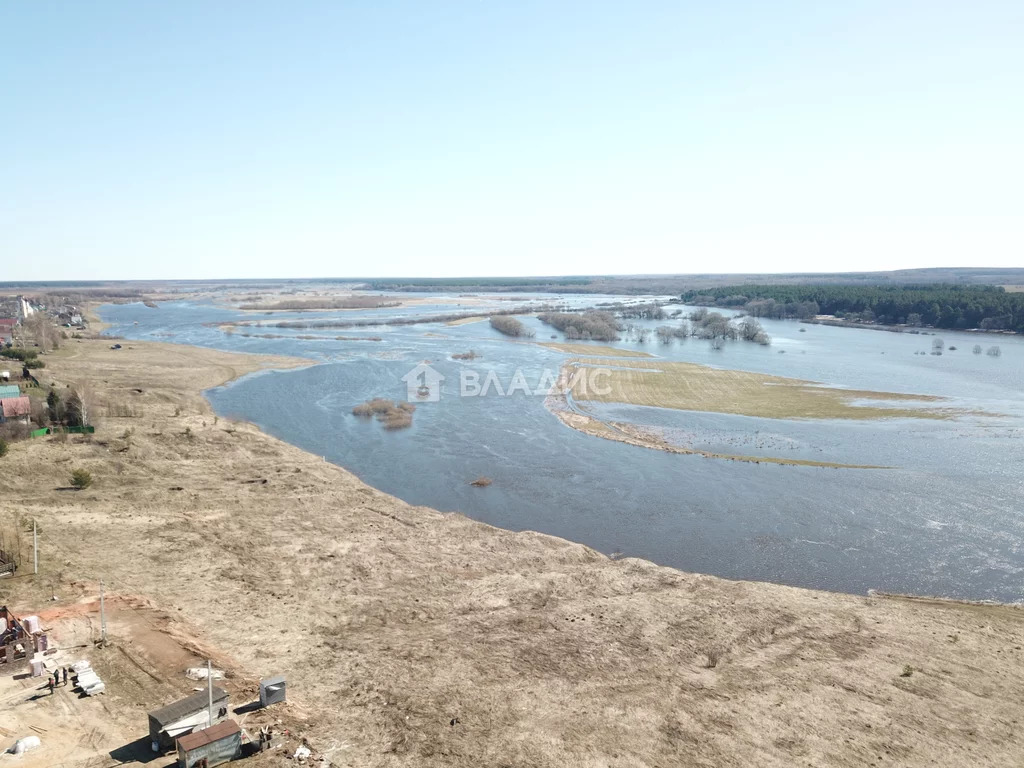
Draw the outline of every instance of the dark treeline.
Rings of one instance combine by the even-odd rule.
[[[757,273],[735,274],[613,275],[588,275],[545,277],[442,278],[376,278],[360,282],[375,290],[398,291],[430,291],[445,292],[473,290],[492,292],[545,292],[582,294],[589,293],[629,295],[678,295],[683,292],[697,290],[703,291],[731,285],[769,285],[797,287],[815,285],[858,286],[893,286],[936,284],[1011,285],[1024,284],[1024,269],[938,268],[881,272],[761,274]]]
[[[756,317],[779,318],[804,318],[819,314],[830,314],[850,321],[886,324],[902,324],[952,329],[1008,330],[1024,334],[1024,293],[1011,293],[997,286],[964,286],[942,285],[900,286],[799,285],[736,285],[682,293],[681,298],[685,303],[738,308]]]

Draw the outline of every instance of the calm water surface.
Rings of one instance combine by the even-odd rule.
[[[534,344],[510,342],[482,323],[451,327],[440,324],[321,330],[248,329],[253,333],[280,333],[288,338],[266,339],[229,335],[207,324],[238,319],[261,320],[384,317],[454,311],[442,304],[340,313],[245,313],[207,303],[176,302],[149,309],[140,304],[110,305],[100,309],[113,334],[243,351],[307,356],[320,364],[302,370],[256,374],[207,393],[218,414],[250,420],[272,434],[348,468],[370,484],[415,504],[456,511],[504,528],[536,530],[691,571],[858,593],[868,589],[1009,601],[1024,600],[1024,339],[940,332],[949,351],[939,357],[914,353],[930,350],[933,337],[765,321],[773,346],[735,343],[718,352],[696,339],[670,345],[622,343],[661,357],[812,380],[843,387],[947,396],[950,405],[999,415],[965,416],[949,421],[902,419],[868,422],[796,422],[617,405],[595,406],[598,415],[660,427],[681,443],[716,451],[892,466],[885,470],[828,469],[743,463],[670,454],[591,437],[564,427],[534,395],[459,397],[460,371],[469,368],[484,378],[490,370],[506,385],[518,369],[532,387],[565,356]],[[411,429],[390,432],[350,414],[352,406],[372,397],[405,398],[404,374],[425,359],[444,376],[440,402],[419,404]],[[971,354],[976,343],[1001,346],[1000,358]],[[469,363],[450,360],[450,354],[472,349],[483,356]],[[615,297],[535,297],[585,304]],[[549,340],[554,330],[527,318],[540,340]],[[384,341],[338,341],[336,335],[376,335]],[[482,490],[467,483],[481,474],[493,478],[493,485]]]

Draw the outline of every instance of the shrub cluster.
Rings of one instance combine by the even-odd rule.
[[[591,310],[580,313],[555,312],[542,314],[538,316],[541,321],[556,328],[564,333],[567,339],[573,339],[611,341],[618,340],[621,328],[613,313],[597,310]]]
[[[38,358],[38,351],[35,349],[29,349],[9,347],[0,348],[0,357],[17,360],[21,361],[26,369],[40,369],[45,367],[45,363]]]
[[[351,412],[355,415],[366,418],[375,417],[387,429],[397,429],[411,426],[412,420],[412,415],[416,407],[413,403],[392,401],[385,398],[375,398],[354,407]]]
[[[700,308],[689,315],[690,321],[682,320],[679,326],[659,326],[656,330],[657,338],[666,345],[676,339],[684,339],[690,336],[703,339],[710,340],[716,349],[720,349],[725,341],[740,339],[757,343],[765,346],[770,345],[771,339],[757,320],[752,317],[746,317],[738,321],[729,319],[719,313]]]
[[[506,315],[495,315],[490,318],[490,324],[492,328],[508,336],[515,337],[531,337],[534,335],[532,331],[528,329],[517,318]]]

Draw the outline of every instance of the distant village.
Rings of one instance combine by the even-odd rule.
[[[50,407],[33,371],[46,365],[40,356],[59,347],[61,342],[75,333],[86,330],[86,324],[79,306],[68,297],[46,296],[45,301],[29,296],[0,296],[0,428],[0,439],[12,439],[50,433],[52,426],[82,427],[86,424],[68,424],[65,407]]]

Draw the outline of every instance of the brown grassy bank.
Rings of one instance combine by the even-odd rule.
[[[761,464],[775,464],[791,466],[805,466],[840,469],[887,469],[892,468],[880,465],[864,465],[770,456],[732,454],[689,448],[674,444],[663,438],[656,430],[625,422],[606,422],[590,414],[569,408],[565,395],[551,394],[545,401],[546,407],[566,426],[593,436],[646,448],[684,455],[699,456],[706,458]]]
[[[578,399],[782,419],[871,419],[901,417],[933,419],[949,418],[963,412],[948,408],[895,407],[867,404],[860,401],[883,401],[895,403],[942,402],[941,397],[887,392],[839,389],[807,381],[746,371],[719,369],[693,363],[666,361],[625,360],[609,367],[608,361],[595,358],[576,358],[563,365],[562,376],[568,378],[576,367],[602,368],[605,372],[606,391],[596,392],[579,379],[573,391]]]
[[[0,583],[1,600],[24,603],[67,585],[104,579],[119,591],[139,594],[198,625],[206,641],[258,674],[284,673],[311,744],[337,766],[535,766],[567,767],[714,766],[1013,765],[1021,753],[1023,612],[1012,608],[831,594],[685,573],[633,559],[614,560],[582,546],[542,535],[498,530],[457,515],[416,508],[366,486],[351,474],[246,425],[216,420],[199,391],[268,361],[209,350],[152,343],[112,352],[104,341],[87,341],[48,362],[47,376],[90,383],[99,398],[135,397],[140,417],[100,419],[96,439],[40,440],[16,444],[0,464],[0,496],[5,514],[37,519],[44,534],[40,578]],[[63,491],[73,465],[90,470],[97,482],[85,492]],[[105,705],[118,707],[115,681]]]
[[[581,343],[537,342],[540,346],[573,355],[587,355],[601,357],[616,357],[653,358],[651,354],[644,351]]]

